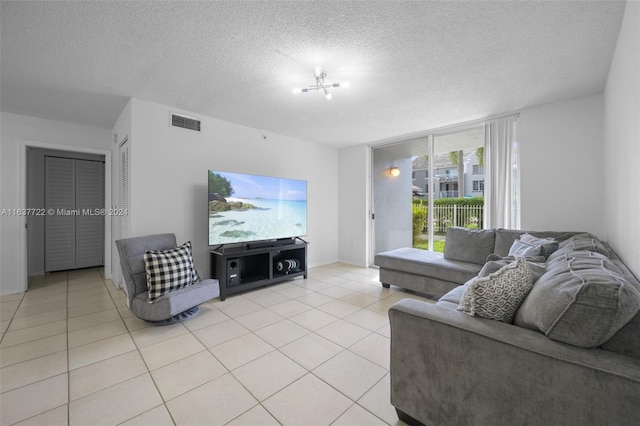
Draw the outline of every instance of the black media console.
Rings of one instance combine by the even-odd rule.
[[[218,279],[220,287],[220,300],[224,301],[228,295],[280,282],[301,276],[307,279],[307,242],[298,241],[293,243],[284,245],[271,245],[254,248],[248,247],[227,248],[210,252],[211,274],[212,278]]]

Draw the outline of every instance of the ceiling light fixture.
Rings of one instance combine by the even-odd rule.
[[[314,76],[316,80],[316,85],[310,85],[306,88],[295,88],[292,90],[294,94],[307,93],[310,91],[321,91],[324,93],[327,100],[332,100],[332,95],[329,89],[332,88],[340,88],[338,87],[346,88],[350,87],[350,83],[346,82],[338,83],[325,83],[326,74],[323,69],[319,64],[314,67]]]

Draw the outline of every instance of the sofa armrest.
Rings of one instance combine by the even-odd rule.
[[[395,407],[425,424],[454,425],[562,424],[567,425],[602,424],[636,424],[640,416],[640,362],[633,358],[600,349],[583,349],[550,340],[540,333],[501,322],[472,317],[447,307],[405,298],[390,308],[391,338],[391,402]]]

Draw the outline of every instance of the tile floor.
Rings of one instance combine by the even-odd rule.
[[[5,425],[185,425],[402,425],[389,402],[389,328],[387,308],[406,296],[431,301],[395,288],[383,289],[378,280],[376,270],[337,264],[311,269],[307,280],[298,279],[203,304],[199,315],[180,324],[155,328],[132,316],[126,307],[124,293],[103,277],[102,268],[56,273],[34,279],[27,293],[0,297],[1,330],[0,353],[0,424]]]

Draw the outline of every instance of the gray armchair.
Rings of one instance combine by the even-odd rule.
[[[129,307],[135,316],[158,325],[170,324],[186,319],[198,313],[198,305],[219,296],[219,285],[218,280],[212,279],[201,280],[187,287],[171,291],[149,303],[144,257],[145,250],[167,250],[177,248],[175,234],[167,233],[117,240],[116,245],[119,255],[123,275],[127,288]]]

